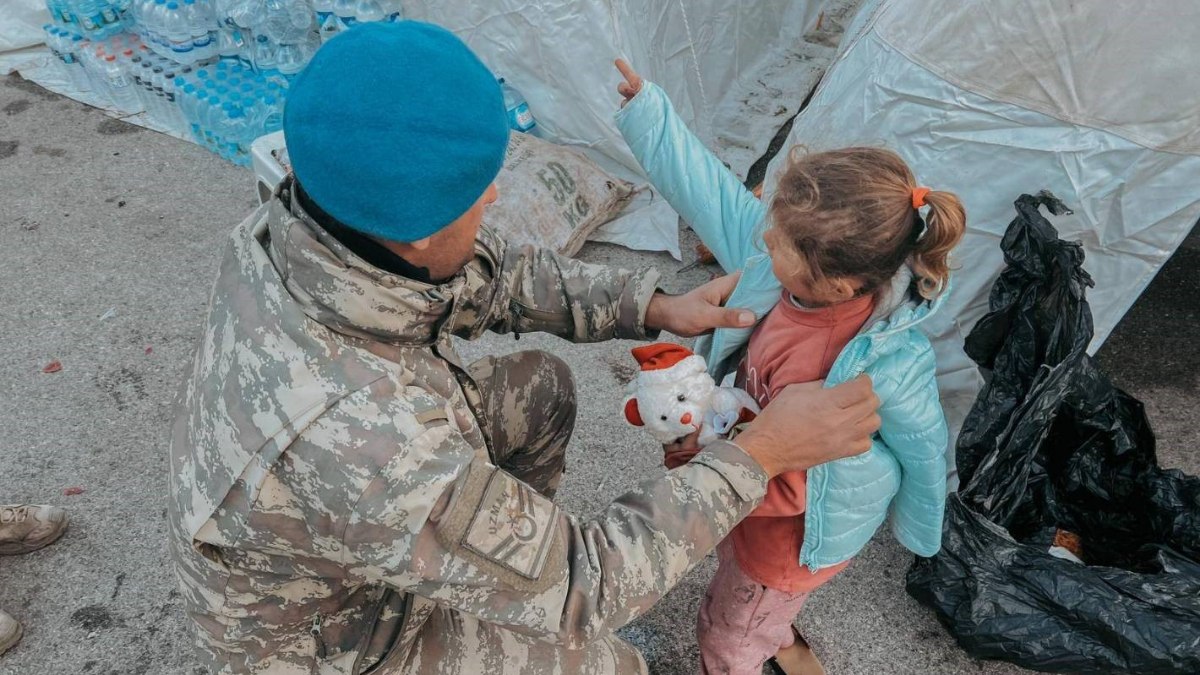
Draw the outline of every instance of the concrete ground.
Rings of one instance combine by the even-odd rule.
[[[218,258],[228,231],[256,205],[251,174],[191,145],[107,118],[93,110],[12,77],[0,81],[0,397],[0,502],[57,503],[70,509],[73,526],[60,543],[34,554],[0,560],[0,605],[26,624],[25,640],[0,660],[2,675],[195,673],[189,658],[190,642],[165,550],[166,440],[173,396],[193,351]],[[974,661],[958,649],[933,618],[903,592],[903,576],[912,557],[881,536],[845,574],[815,594],[801,622],[832,673],[1016,673],[1017,667]],[[1200,353],[1193,348],[1200,321],[1195,295],[1200,283],[1200,236],[1191,236],[1104,347],[1102,361],[1119,383],[1145,402],[1159,434],[1163,464],[1200,474]],[[499,336],[469,347],[469,355],[543,347],[565,357],[576,370],[583,408],[561,496],[565,509],[585,517],[659,466],[658,450],[624,423],[619,413],[623,384],[633,373],[627,343],[575,346],[533,335],[518,342]],[[651,612],[621,632],[643,649],[654,673],[694,673],[693,616],[715,564],[710,558]],[[704,269],[676,275],[679,265],[663,255],[642,254],[611,246],[591,245],[582,254],[587,260],[660,267],[671,290],[684,290],[708,278]],[[62,372],[44,374],[41,367],[57,359]],[[63,495],[76,486],[83,494]]]

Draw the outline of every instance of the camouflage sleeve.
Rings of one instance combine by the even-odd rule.
[[[487,229],[480,232],[476,262],[467,267],[463,307],[455,315],[454,334],[473,340],[487,330],[503,333],[547,332],[576,342],[593,342],[611,339],[644,339],[648,337],[644,321],[650,299],[658,288],[659,274],[651,269],[635,271],[584,263],[534,246],[509,246]]]
[[[395,528],[394,510],[386,507],[387,485],[370,489],[382,501],[358,504],[352,529],[346,535],[348,564],[372,581],[390,584],[512,630],[575,649],[604,636],[641,615],[682,579],[755,506],[765,493],[766,477],[760,466],[735,444],[722,441],[707,447],[690,463],[640,485],[615,500],[599,515],[583,521],[560,511],[554,503],[504,471],[482,461],[472,463],[438,501],[415,541],[408,561],[387,544],[386,533]],[[429,431],[440,436],[450,455],[457,454],[455,435],[447,426]],[[352,545],[368,532],[373,543]]]

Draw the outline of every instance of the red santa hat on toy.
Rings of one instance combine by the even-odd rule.
[[[703,358],[683,346],[671,343],[654,343],[632,349],[632,354],[639,364],[638,384],[649,386],[681,379],[706,370],[706,363]],[[626,403],[624,412],[628,421],[635,426],[644,426],[639,410],[636,397],[631,397]]]

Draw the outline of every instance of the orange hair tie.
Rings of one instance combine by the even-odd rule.
[[[925,198],[931,190],[926,187],[917,187],[912,190],[912,205],[914,209],[920,208],[926,204]]]

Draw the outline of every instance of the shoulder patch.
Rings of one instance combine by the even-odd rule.
[[[497,470],[492,473],[478,508],[463,536],[462,545],[477,554],[527,579],[536,580],[541,576],[554,535],[558,519],[557,507],[548,499],[506,472]]]

